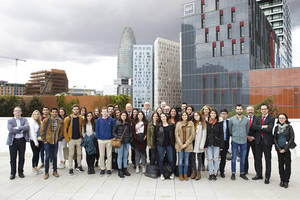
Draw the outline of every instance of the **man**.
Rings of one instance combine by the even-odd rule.
[[[133,109],[131,104],[129,103],[127,103],[125,107],[125,109],[128,115],[128,118],[131,119],[132,112],[132,108]]]
[[[243,109],[242,105],[238,104],[236,107],[236,115],[232,117],[229,121],[229,131],[231,135],[232,141],[232,162],[231,160],[232,174],[231,179],[234,180],[237,178],[235,177],[236,171],[236,161],[237,157],[238,149],[240,149],[240,177],[245,180],[248,180],[248,178],[245,174],[245,168],[244,168],[247,149],[247,141],[250,124],[248,118],[243,115]]]
[[[187,105],[188,104],[184,102],[183,104],[182,102],[181,109],[181,113],[186,111]]]
[[[193,106],[187,106],[186,109],[187,114],[188,113],[190,121],[191,120],[193,120],[194,114],[194,110]]]
[[[112,133],[114,125],[114,120],[108,114],[108,112],[107,107],[103,107],[101,111],[101,115],[103,116],[98,118],[96,124],[96,137],[98,141],[98,145],[100,154],[100,166],[101,172],[100,170],[100,175],[104,175],[105,173],[105,169],[107,170],[107,174],[111,176],[112,164],[112,146],[111,141],[113,137]],[[106,166],[105,164],[105,149],[106,151],[107,155]]]
[[[100,116],[99,108],[95,108],[94,111],[94,116],[95,120],[99,118],[98,117]]]
[[[162,109],[163,111],[164,109],[167,105],[166,101],[161,101],[161,106],[160,106]]]
[[[82,169],[81,162],[81,158],[82,150],[81,146],[82,138],[82,130],[83,120],[82,116],[79,115],[80,109],[79,105],[76,104],[72,106],[72,114],[64,119],[64,135],[65,139],[68,144],[69,148],[69,159],[68,157],[69,163],[69,174],[72,175],[74,174],[73,169],[73,161],[74,151],[76,147],[77,161],[78,165],[76,169],[77,171],[81,172],[85,171]]]
[[[250,128],[248,136],[247,145],[247,150],[245,164],[245,173],[248,174],[249,164],[249,160],[248,160],[250,149],[251,148],[254,159],[254,166],[256,171],[255,162],[255,132],[256,132],[253,125],[256,120],[256,116],[254,114],[254,107],[252,106],[248,106],[247,109],[248,118],[250,123]]]
[[[169,115],[169,111],[170,113],[171,107],[167,105],[166,105],[163,110],[163,113],[167,114],[168,117]]]
[[[264,183],[269,185],[270,181],[271,171],[271,154],[273,142],[273,134],[272,134],[275,121],[275,120],[272,116],[268,114],[268,106],[266,105],[261,105],[261,111],[262,115],[258,117],[257,118],[255,122],[254,127],[256,131],[255,140],[255,162],[257,173],[256,171],[256,176],[251,179],[256,180],[263,179],[262,174],[262,153],[264,153],[265,160],[266,166],[265,179]]]
[[[108,115],[111,117],[113,117],[114,111],[114,106],[112,104],[108,104],[110,105],[107,105],[108,111]]]
[[[44,148],[46,153],[45,166],[45,173],[44,178],[45,180],[49,178],[49,166],[50,156],[53,162],[53,176],[55,177],[59,177],[58,173],[57,172],[57,161],[58,143],[63,137],[63,122],[58,116],[58,109],[56,108],[51,108],[51,113],[49,118],[44,119],[41,125],[40,134],[42,139],[44,143]]]
[[[13,112],[14,118],[8,120],[8,136],[6,144],[9,146],[10,159],[11,173],[10,178],[11,180],[15,179],[16,171],[16,164],[17,154],[19,155],[18,166],[18,174],[20,178],[24,178],[24,169],[23,171],[24,166],[26,145],[26,141],[29,142],[29,124],[26,118],[21,117],[22,113],[22,108],[18,106],[14,108]]]
[[[145,116],[149,123],[152,119],[150,118],[152,117],[152,113],[153,113],[150,108],[150,103],[149,102],[145,102],[144,105],[144,107],[142,111],[144,112]]]
[[[49,107],[44,106],[42,110],[42,115],[41,120],[43,121],[45,119],[50,117],[50,111]],[[45,149],[44,151],[44,146],[42,145],[41,147],[40,156],[42,164],[41,164],[40,168],[43,168],[44,166],[44,161],[45,161],[44,157]]]
[[[226,109],[222,109],[220,115],[223,121],[220,123],[222,123],[222,127],[224,138],[224,147],[220,152],[221,157],[220,168],[220,174],[222,178],[225,178],[225,174],[226,158],[229,147],[230,134],[229,131],[229,120],[227,119],[228,115],[228,110]]]

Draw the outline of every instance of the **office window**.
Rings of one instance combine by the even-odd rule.
[[[216,41],[219,41],[220,39],[220,28],[218,25],[216,28]]]
[[[241,54],[245,53],[245,49],[244,38],[241,38],[240,41],[240,52]]]
[[[204,13],[204,10],[205,0],[201,0],[201,13]]]
[[[222,11],[221,9],[219,15],[220,25],[223,25],[224,23],[223,9]]]
[[[244,37],[245,31],[244,22],[242,22],[244,21],[240,22],[240,37]]]
[[[201,28],[204,28],[205,26],[205,14],[202,14],[201,17]]]
[[[235,7],[232,7],[231,10],[231,21],[233,24],[236,20],[236,14]]]
[[[212,56],[215,57],[216,57],[216,42],[213,42],[212,47]]]
[[[224,41],[221,41],[220,44],[220,56],[224,56]]]
[[[232,25],[230,24],[228,24],[228,29],[227,27],[228,30],[227,31],[228,39],[231,39],[232,37]]]
[[[207,27],[205,30],[205,42],[207,43],[209,40],[209,32]]]
[[[220,4],[219,0],[215,0],[216,11],[217,10],[219,10],[219,4]]]
[[[235,55],[236,44],[236,40],[232,40],[232,55]]]

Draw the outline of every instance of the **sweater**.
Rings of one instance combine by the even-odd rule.
[[[101,117],[100,116],[97,120],[96,125],[96,138],[99,140],[111,140],[113,137],[112,130],[113,132],[114,123],[115,123],[113,118],[109,117],[106,119],[105,120]]]
[[[30,128],[29,132],[30,140],[32,140],[36,146],[39,144],[38,141],[38,134],[40,127],[40,126],[34,119],[30,119],[29,124]]]
[[[229,121],[229,130],[230,134],[232,137],[232,141],[235,143],[239,144],[243,144],[247,143],[247,139],[250,127],[250,122],[248,118],[244,116],[243,115],[240,121],[237,116],[233,116]]]

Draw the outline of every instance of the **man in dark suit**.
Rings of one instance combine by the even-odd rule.
[[[222,124],[222,128],[224,137],[224,141],[225,143],[224,147],[220,152],[221,157],[220,168],[220,174],[222,178],[225,178],[225,171],[226,161],[226,157],[229,147],[230,134],[229,131],[229,120],[227,119],[228,115],[228,110],[226,109],[222,109],[220,113],[221,119],[222,117],[223,122],[221,122]]]
[[[25,158],[26,141],[29,142],[29,124],[26,118],[22,118],[21,116],[22,112],[21,108],[17,106],[13,109],[14,118],[8,120],[8,131],[9,131],[7,140],[6,144],[9,145],[10,159],[11,173],[10,178],[11,180],[15,179],[16,171],[16,164],[17,154],[19,155],[18,168],[18,174],[20,178],[24,178],[25,177],[23,171]]]
[[[252,106],[248,106],[247,109],[248,118],[250,123],[250,128],[248,136],[247,149],[245,164],[245,174],[248,174],[249,165],[249,161],[248,159],[250,151],[250,147],[251,148],[254,159],[254,163],[255,171],[257,172],[255,164],[255,133],[256,131],[252,125],[254,124],[256,120],[256,116],[254,114],[254,107]]]
[[[257,172],[255,177],[251,179],[256,180],[263,179],[262,174],[262,153],[264,153],[265,160],[266,164],[265,181],[265,185],[270,183],[271,169],[271,154],[273,142],[273,134],[272,134],[275,121],[275,120],[272,116],[268,114],[268,106],[266,105],[261,105],[261,111],[262,115],[258,117],[257,118],[255,122],[256,135],[255,138],[255,160],[256,168]]]

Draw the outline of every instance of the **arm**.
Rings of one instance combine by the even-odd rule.
[[[114,138],[118,138],[118,126],[116,122],[113,128],[113,133],[112,134]]]
[[[34,121],[32,121],[34,120],[30,121],[30,125],[28,126],[30,126],[30,130],[29,133],[30,139],[34,141],[35,146],[39,146],[37,145],[39,144],[36,136],[36,132],[34,128]]]
[[[290,148],[292,143],[294,143],[294,136],[295,138],[294,133],[293,127],[289,125],[289,137],[290,135],[288,143],[285,147],[285,151],[288,151]]]
[[[280,148],[277,141],[277,133],[278,127],[275,127],[274,134],[274,139],[275,149],[278,151],[280,151]]]
[[[13,120],[8,120],[7,129],[8,127],[9,134],[16,134],[20,132],[20,130],[19,129],[15,129],[17,128],[13,126]]]
[[[29,126],[28,120],[26,118],[22,118],[24,119],[24,125],[17,128],[20,130],[25,131],[29,131],[30,127]]]
[[[180,130],[179,123],[177,123],[175,130],[175,140],[177,144],[181,147],[183,144],[180,137]]]
[[[45,128],[48,119],[47,118],[43,120],[41,126],[40,131],[40,135],[42,139],[43,142],[45,142],[45,134],[44,136],[45,132],[45,130],[46,126]]]
[[[221,142],[221,148],[224,148],[225,144],[224,140],[224,136],[222,124],[220,124],[219,127],[219,135]]]
[[[269,120],[271,121],[267,124],[269,126],[265,129],[262,129],[263,133],[266,134],[271,134],[272,135],[273,128],[275,123],[275,119],[273,117]]]
[[[154,131],[151,132],[152,129],[153,131],[153,127],[151,127],[151,124],[149,128],[147,128],[147,147],[148,145],[151,149],[152,145],[152,138],[153,140],[152,136],[152,132]]]
[[[59,133],[59,141],[62,141],[64,138],[64,123],[62,119],[60,122],[61,123]]]
[[[65,118],[64,121],[63,131],[64,133],[64,137],[67,143],[68,142],[70,141],[70,139],[68,135],[67,129],[69,120],[69,116]]]
[[[232,136],[232,127],[233,125],[232,120],[234,119],[231,119],[230,121],[229,119],[228,128],[230,136]]]

